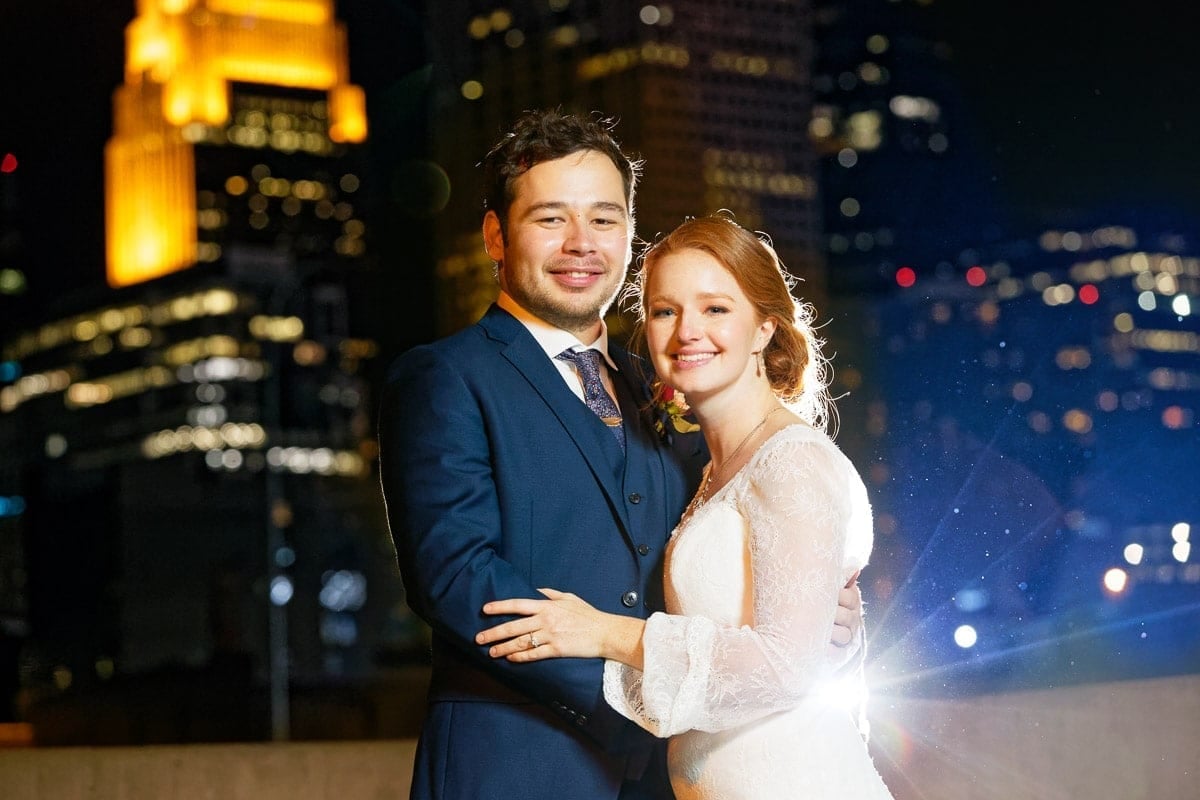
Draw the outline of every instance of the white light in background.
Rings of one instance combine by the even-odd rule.
[[[974,627],[970,625],[962,625],[955,629],[953,636],[955,643],[960,647],[964,649],[968,649],[972,647],[977,643],[978,635]]]
[[[1114,567],[1110,569],[1104,574],[1103,581],[1104,588],[1112,594],[1116,595],[1120,594],[1126,590],[1128,586],[1128,574],[1121,568]]]
[[[362,608],[366,600],[367,592],[367,584],[365,576],[360,572],[348,570],[326,572],[322,579],[323,586],[319,594],[319,600],[322,606],[332,611],[356,611]]]
[[[1131,543],[1124,548],[1124,557],[1127,563],[1135,566],[1140,564],[1144,556],[1144,548],[1141,544],[1135,543]]]
[[[292,599],[293,593],[293,586],[291,580],[285,576],[277,576],[271,581],[270,592],[270,599],[273,604],[277,606],[284,606]]]

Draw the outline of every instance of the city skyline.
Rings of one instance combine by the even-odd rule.
[[[896,112],[896,143],[872,156],[870,148],[841,148],[836,134],[825,157],[846,155],[845,169],[851,180],[896,197],[887,212],[919,202],[920,194],[907,185],[886,186],[888,175],[907,174],[930,179],[922,189],[946,193],[920,220],[929,227],[928,246],[906,272],[868,246],[850,255],[876,271],[876,282],[866,291],[845,290],[823,310],[831,321],[828,337],[838,345],[836,391],[842,396],[854,391],[840,442],[871,477],[872,490],[878,492],[877,516],[883,538],[890,524],[904,535],[880,542],[880,561],[865,588],[882,602],[894,591],[910,606],[898,616],[916,613],[915,626],[938,638],[934,646],[917,648],[932,660],[939,647],[952,648],[938,619],[921,606],[954,602],[954,592],[974,587],[942,581],[941,569],[950,570],[954,550],[920,551],[929,527],[954,532],[957,497],[970,483],[957,484],[960,465],[975,469],[985,460],[969,461],[977,452],[1026,467],[1043,482],[1030,481],[1031,494],[1056,516],[1070,496],[1069,485],[1087,444],[1057,408],[1040,406],[1021,423],[1008,425],[1021,407],[1020,387],[1009,383],[1026,379],[1023,362],[999,378],[979,366],[990,358],[1006,365],[1018,349],[989,343],[998,329],[987,315],[998,313],[997,294],[1009,279],[1027,280],[1036,289],[1040,273],[1058,270],[1088,248],[1063,245],[1069,236],[1088,241],[1101,226],[1135,225],[1152,234],[1188,233],[1176,252],[1187,258],[1186,269],[1194,269],[1194,198],[1186,144],[1196,127],[1195,112],[1176,100],[1196,68],[1183,64],[1185,51],[1167,44],[1180,33],[1165,26],[1153,29],[1149,15],[1130,17],[1128,27],[1144,38],[1126,48],[1115,19],[1101,19],[1078,3],[1046,10],[1022,1],[1013,6],[985,1],[970,11],[931,0],[875,0],[875,10],[904,4],[931,24],[929,30],[897,47],[896,85],[882,81],[878,96],[838,94],[839,78],[854,86],[854,71],[869,65],[860,57],[864,44],[857,30],[846,64],[826,73],[836,103],[847,99],[845,108],[830,112],[830,119],[854,113],[851,102],[878,103],[898,99],[901,69],[926,70],[944,64],[947,71],[928,84],[935,89],[953,83],[954,92],[907,97],[915,103],[922,100],[953,116],[954,124],[945,133],[934,126],[913,139],[919,146],[902,155],[906,172],[894,171],[896,154],[905,147],[902,137],[909,118]],[[447,282],[444,272],[435,277],[435,250],[442,256],[457,246],[464,254],[475,247],[477,228],[468,219],[452,241],[445,231],[447,219],[422,192],[431,186],[420,181],[442,167],[455,178],[446,180],[460,211],[472,201],[475,186],[467,187],[473,162],[438,165],[429,158],[465,159],[505,108],[490,97],[487,106],[472,106],[481,91],[495,90],[501,98],[543,97],[539,69],[517,69],[532,57],[556,64],[560,54],[553,41],[541,52],[530,46],[509,63],[503,60],[517,47],[500,35],[484,42],[493,33],[503,33],[508,28],[488,16],[489,33],[472,43],[459,24],[457,40],[427,42],[421,3],[346,0],[337,4],[338,17],[348,25],[351,45],[350,80],[365,89],[372,132],[364,154],[373,183],[366,267],[373,271],[378,293],[367,292],[375,310],[371,325],[385,338],[378,350],[384,363],[397,347],[434,335],[437,281]],[[0,218],[9,239],[0,254],[20,259],[15,266],[27,271],[30,287],[26,296],[0,296],[0,314],[11,310],[14,316],[0,321],[0,333],[9,334],[21,315],[35,323],[107,302],[104,276],[103,145],[114,133],[108,102],[121,79],[122,31],[133,15],[133,0],[90,17],[65,15],[75,4],[66,0],[51,0],[47,10],[60,14],[62,28],[29,28],[31,36],[3,56],[6,114],[0,136],[0,157],[13,153],[16,197],[9,198],[21,216]],[[685,136],[674,138],[662,123],[674,110],[696,140],[712,134],[705,153],[719,155],[727,140],[705,112],[726,115],[724,121],[736,120],[737,103],[749,103],[757,86],[726,73],[703,78],[728,91],[702,94],[697,109],[645,103],[651,117],[658,111],[654,140],[663,139],[660,160],[651,157],[646,169],[652,174],[663,159],[686,161]],[[1058,340],[1073,331],[1046,320],[1078,317],[1041,298],[1030,288],[1021,301],[1004,304],[1004,322],[1023,334],[1040,324],[1027,345],[1049,367],[1052,351],[1069,353],[1063,358],[1094,358],[1098,363],[1107,358],[1108,310],[1093,309],[1099,335],[1084,343]],[[996,206],[980,208],[975,216],[990,225],[990,233],[977,241],[935,210],[973,201],[966,175],[944,168],[935,176],[938,162],[931,140],[947,133],[951,148],[968,148]],[[616,81],[572,95],[587,80],[574,80],[592,46],[604,62],[629,44],[617,37],[613,41],[598,37],[561,57],[574,65],[561,75],[565,103],[583,97],[609,97],[626,86],[639,91],[655,74],[615,68]],[[50,52],[53,35],[56,52],[82,45],[84,41],[104,42],[84,51],[92,66],[80,69],[67,60],[44,59],[46,73],[31,74],[32,54]],[[459,41],[491,67],[468,66],[480,74],[454,74],[437,48],[453,47]],[[13,31],[40,24],[46,9],[5,10],[6,30]],[[945,508],[921,508],[923,482],[945,478]],[[691,30],[682,26],[669,32],[700,54],[718,38],[705,30],[691,42]],[[767,158],[756,164],[744,146],[734,154],[752,166],[740,176],[750,181],[768,174]],[[640,35],[632,6],[613,15],[636,44]],[[1141,288],[1167,296],[1194,294],[1191,283],[1164,284]],[[682,181],[672,184],[676,195],[688,197],[714,185]],[[1160,380],[1122,361],[1120,377],[1133,381]],[[925,448],[944,459],[958,451],[963,463],[939,467],[923,458]],[[346,406],[364,419],[371,401],[356,391]],[[1171,263],[1153,254],[1155,269],[1143,270],[1147,281],[1170,272]],[[861,150],[863,163],[877,156],[885,167],[878,172],[852,171]],[[455,128],[444,106],[452,103],[463,119],[475,124],[469,149],[467,122]],[[839,349],[838,328],[846,328],[864,352]],[[960,435],[971,447],[938,449],[939,436]],[[1053,256],[1036,238],[1057,229],[1060,246]],[[427,140],[450,127],[461,137],[444,147]],[[1090,574],[1073,579],[1075,591],[1099,592]],[[1142,71],[1131,75],[1120,70],[1114,54],[1140,63]],[[1180,419],[1188,419],[1177,439],[1193,434],[1190,406],[1179,405]],[[921,348],[929,330],[944,332],[927,358]],[[1109,400],[1077,394],[1072,407],[1094,403],[1103,411]],[[489,291],[491,266],[480,252],[473,254]],[[844,244],[855,240],[856,212],[845,218]],[[1195,325],[1189,310],[1170,323],[1186,333]],[[1002,249],[1010,243],[1023,248],[1018,255],[988,253],[988,244]],[[963,537],[958,546],[983,551],[983,539]],[[171,429],[163,428],[164,456],[173,456]],[[207,194],[218,194],[226,173],[217,171]],[[208,468],[236,473],[242,466],[213,461]],[[932,567],[927,587],[918,568],[928,555]],[[922,417],[922,408],[934,408],[932,399],[945,403],[936,416]],[[903,59],[927,46],[934,58]],[[1029,440],[1029,464],[1021,464],[1021,441]],[[968,399],[980,390],[992,392],[981,405]],[[1060,532],[1057,517],[1045,523],[1055,538]],[[809,87],[790,87],[778,94],[785,102],[788,91],[808,92]],[[669,175],[689,179],[686,163]],[[1131,249],[1119,257],[1130,260],[1147,257]],[[898,42],[907,34],[902,27],[887,33]],[[627,129],[638,130],[638,118],[626,116]],[[829,3],[813,2],[810,6],[818,16]],[[763,120],[747,111],[747,128]],[[793,134],[783,144],[804,150]],[[674,92],[684,81],[659,83]],[[787,118],[789,133],[805,128]],[[787,177],[809,177],[799,167]],[[553,8],[566,9],[569,0],[557,0]],[[949,659],[972,656],[952,650]],[[974,269],[986,276],[981,283],[971,274]],[[487,84],[467,90],[475,78]],[[417,164],[417,170],[404,172],[404,164]],[[437,111],[427,116],[418,116],[426,107]],[[1016,519],[1021,514],[1009,508],[1004,512]],[[1115,298],[1129,293],[1123,283]],[[1166,315],[1168,305],[1151,306]],[[921,521],[929,513],[934,515],[931,525]],[[842,11],[855,4],[833,3]],[[988,442],[982,451],[975,449],[977,441]],[[186,476],[175,489],[191,485]],[[944,324],[953,318],[962,330]],[[764,147],[776,144],[764,134]],[[982,528],[965,531],[983,537]],[[1091,559],[1101,550],[1098,546],[1088,552]],[[909,347],[907,361],[897,354]],[[1050,551],[1051,544],[1030,540]],[[652,193],[638,196],[645,205]],[[1153,252],[1151,242],[1137,244]],[[941,50],[943,40],[951,42],[948,50]],[[654,14],[641,14],[643,24]],[[1009,50],[996,50],[997,40]],[[905,392],[921,394],[916,401]],[[1099,420],[1106,415],[1089,410]]]
[[[1127,2],[1105,12],[1083,2],[1047,4],[987,1],[969,4],[937,3],[935,20],[952,47],[954,77],[960,84],[970,113],[977,147],[985,154],[990,179],[1019,235],[1053,215],[1069,223],[1078,212],[1162,218],[1173,221],[1200,214],[1199,179],[1186,150],[1200,135],[1200,112],[1178,100],[1195,81],[1200,67],[1188,62],[1184,26]],[[20,205],[26,209],[17,225],[23,240],[21,264],[30,285],[24,303],[37,308],[53,305],[67,287],[103,286],[103,145],[112,132],[110,96],[121,80],[124,28],[135,12],[133,0],[96,6],[70,0],[6,5],[0,20],[3,114],[0,118],[0,149],[18,159]],[[351,37],[351,79],[366,88],[370,114],[429,61],[421,51],[423,2],[342,0],[336,4]],[[385,138],[377,147],[413,144]]]

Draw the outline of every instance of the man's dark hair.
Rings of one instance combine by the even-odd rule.
[[[633,220],[635,191],[642,164],[626,155],[611,133],[616,121],[594,114],[590,117],[565,113],[560,110],[536,110],[524,112],[515,122],[508,133],[490,150],[483,162],[483,210],[493,210],[499,218],[502,234],[507,235],[507,213],[513,199],[513,184],[516,179],[538,163],[554,160],[582,151],[596,151],[608,157],[621,174],[628,211]]]

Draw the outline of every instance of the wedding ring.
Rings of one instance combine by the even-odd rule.
[[[532,632],[529,636],[530,642],[530,649],[537,649],[540,645],[535,635]]]

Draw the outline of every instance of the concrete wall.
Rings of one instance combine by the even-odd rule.
[[[872,698],[872,751],[876,764],[898,800],[1081,800],[1157,800],[1169,798],[1200,798],[1200,675],[1102,684],[978,697],[960,701],[926,701]]]
[[[897,800],[1147,800],[1200,797],[1200,675],[1105,684],[945,701],[873,697],[871,750]],[[87,748],[0,748],[0,798],[6,800],[402,800],[407,797],[414,743],[410,740],[361,742]]]
[[[402,800],[407,799],[415,744],[414,740],[376,742],[161,746],[98,748],[41,748],[0,750],[0,797],[4,800],[285,800]]]

